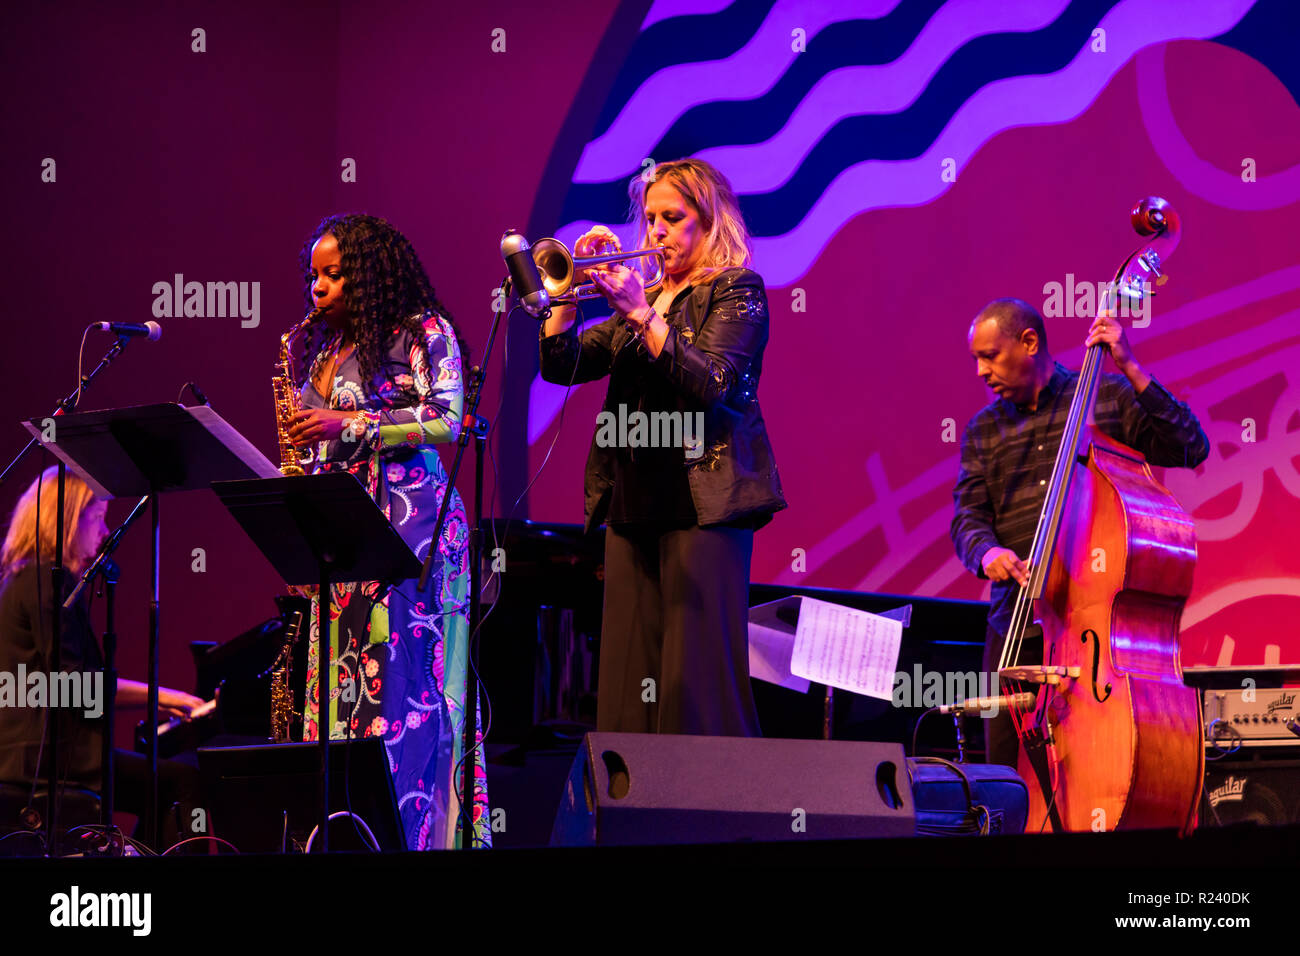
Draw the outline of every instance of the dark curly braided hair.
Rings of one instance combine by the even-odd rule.
[[[305,282],[304,297],[308,313],[314,308],[310,278],[312,246],[325,233],[333,235],[339,246],[346,304],[353,321],[355,350],[367,393],[374,398],[374,389],[385,364],[385,355],[395,336],[406,330],[424,342],[421,314],[430,311],[442,316],[454,332],[464,366],[469,367],[469,348],[449,312],[438,299],[422,263],[409,240],[386,220],[365,214],[346,214],[324,217],[302,247],[298,264]],[[323,320],[316,321],[302,337],[303,351],[300,366],[305,376],[316,356],[333,334]]]

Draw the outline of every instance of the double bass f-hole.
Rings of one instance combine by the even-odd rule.
[[[1107,682],[1105,686],[1105,697],[1099,694],[1097,684],[1101,650],[1099,637],[1093,629],[1087,629],[1082,633],[1081,638],[1082,643],[1087,644],[1091,636],[1093,642],[1091,688],[1095,700],[1099,703],[1103,703],[1110,697],[1112,690],[1111,682]]]

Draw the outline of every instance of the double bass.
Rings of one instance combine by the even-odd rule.
[[[1184,685],[1179,656],[1179,625],[1197,561],[1194,521],[1153,474],[1143,455],[1099,432],[1092,419],[1106,348],[1102,343],[1087,348],[1030,553],[1028,580],[1018,593],[999,668],[1004,694],[1023,694],[1009,710],[1021,744],[1018,769],[1029,788],[1029,830],[1075,831],[1175,827],[1185,834],[1193,829],[1204,776],[1203,720],[1197,693]],[[1163,278],[1161,270],[1179,241],[1180,218],[1165,200],[1151,196],[1135,205],[1129,216],[1138,235],[1150,238],[1124,261],[1110,287],[1099,296],[1099,315],[1118,313],[1117,302],[1135,302]]]

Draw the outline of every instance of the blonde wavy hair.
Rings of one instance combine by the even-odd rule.
[[[37,528],[40,533],[39,552],[42,563],[52,562],[54,555],[58,508],[57,466],[51,466],[35,478],[19,499],[14,509],[0,553],[0,584],[7,584],[12,577],[35,560],[37,552]],[[65,483],[63,555],[65,565],[77,573],[82,569],[74,567],[76,560],[75,545],[83,515],[96,496],[89,486],[73,472],[68,470]],[[37,503],[38,491],[40,500],[38,521]]]
[[[750,236],[742,216],[734,190],[725,176],[708,162],[691,157],[657,164],[648,174],[638,174],[629,182],[629,223],[641,223],[638,248],[651,245],[644,210],[646,192],[652,184],[664,182],[674,187],[698,216],[706,233],[698,264],[689,277],[690,281],[710,279],[728,268],[750,266],[753,256]]]

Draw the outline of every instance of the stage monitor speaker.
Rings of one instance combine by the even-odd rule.
[[[1300,759],[1224,759],[1208,762],[1199,822],[1202,827],[1225,826],[1242,823],[1253,823],[1272,826],[1300,823]]]
[[[914,836],[914,812],[902,744],[891,743],[611,733],[596,733],[585,736],[563,791],[551,838],[552,846],[664,844]]]

